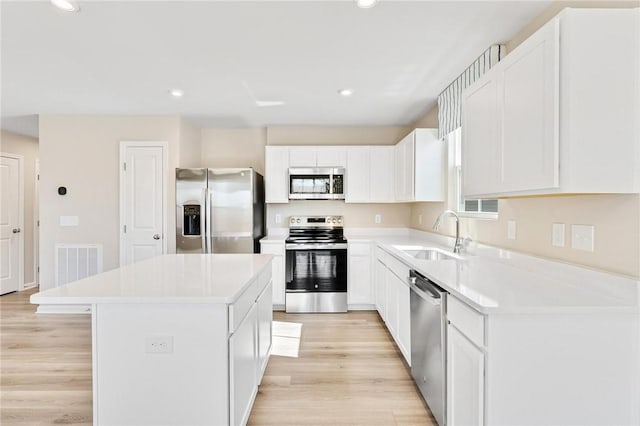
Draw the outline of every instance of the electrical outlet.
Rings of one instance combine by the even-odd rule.
[[[275,222],[276,224],[280,224],[281,222],[281,214],[276,214],[275,217]]]
[[[173,353],[173,336],[148,336],[145,341],[146,353]]]
[[[382,216],[380,214],[376,214],[374,219],[376,224],[380,224],[382,221]]]
[[[565,247],[565,223],[552,223],[552,245],[558,247]]]
[[[516,238],[516,222],[513,220],[509,220],[507,224],[507,238],[511,240],[515,240]]]
[[[594,251],[594,241],[595,227],[592,225],[571,225],[571,238],[572,236],[571,247],[574,249],[592,252]]]
[[[423,220],[423,216],[421,213],[418,217],[418,221],[419,225],[422,225]]]

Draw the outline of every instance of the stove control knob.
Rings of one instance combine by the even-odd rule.
[[[342,219],[340,218],[338,218],[338,223],[342,223]]]
[[[300,223],[302,221],[299,219],[300,218],[296,219],[296,223]]]
[[[293,223],[295,223],[295,219],[292,217],[291,219],[290,217],[290,222]]]

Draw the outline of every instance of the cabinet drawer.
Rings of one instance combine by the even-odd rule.
[[[257,279],[257,281],[252,282],[247,288],[236,300],[233,304],[229,305],[229,332],[232,333],[236,330],[255,302],[258,295],[258,282],[260,282],[262,274]]]
[[[266,286],[271,282],[272,278],[272,262],[259,276],[258,280],[255,284],[256,288],[255,295],[256,293],[256,298],[261,294]]]
[[[451,324],[455,326],[460,331],[469,339],[477,345],[483,348],[484,344],[484,316],[456,298],[449,295],[447,309],[447,318]]]
[[[404,283],[407,284],[407,280],[409,276],[410,267],[391,255],[388,255],[386,266]]]
[[[369,256],[371,251],[371,248],[370,243],[349,243],[349,254],[351,255],[362,256]]]
[[[376,256],[379,261],[385,265],[387,265],[390,255],[380,247],[376,246]]]

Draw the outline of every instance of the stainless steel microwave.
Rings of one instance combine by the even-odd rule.
[[[344,199],[344,180],[345,168],[289,168],[289,199],[316,199],[327,200]]]

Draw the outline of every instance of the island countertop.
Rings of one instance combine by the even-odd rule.
[[[267,272],[272,256],[265,254],[167,254],[122,267],[32,295],[31,302],[35,304],[66,304],[123,303],[231,303],[262,273]]]

